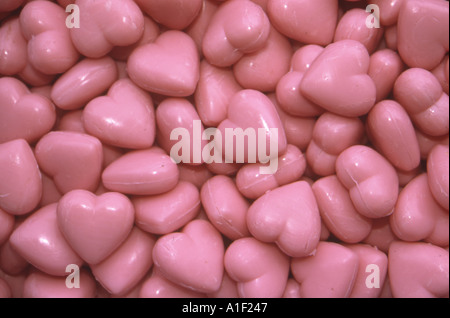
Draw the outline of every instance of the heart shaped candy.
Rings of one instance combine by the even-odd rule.
[[[127,238],[133,226],[134,218],[134,209],[132,204],[127,197],[119,193],[107,193],[97,196],[88,191],[82,190],[75,190],[64,195],[58,203],[57,212],[58,225],[64,236],[74,250],[89,264],[97,264],[103,260],[119,247],[122,242]]]
[[[128,62],[128,73],[130,77],[138,86],[151,92],[176,97],[184,97],[192,95],[196,88],[199,78],[199,55],[194,41],[186,34],[180,31],[171,30],[163,33],[157,38],[155,42],[137,48],[130,56]],[[180,51],[180,46],[184,49]]]
[[[30,93],[29,89],[20,81],[11,77],[0,78],[0,144],[15,139],[24,139],[29,142],[34,142],[52,129],[56,119],[55,108],[50,100],[39,94]]]
[[[18,17],[15,17],[3,22],[2,26],[0,28],[0,52],[3,52],[0,55],[0,74],[6,75],[8,76],[16,74],[22,71],[27,66],[27,42],[22,33]]]
[[[289,275],[289,258],[283,253],[274,244],[263,243],[252,237],[248,237],[236,240],[226,250],[224,262],[226,271],[232,279],[236,281],[238,290],[239,296],[243,298],[279,298],[283,295]]]
[[[221,287],[223,272],[223,267],[224,247],[222,238],[220,234],[208,221],[202,220],[194,220],[184,227],[181,233],[173,233],[162,237],[156,242],[153,252],[153,258],[155,266],[161,271],[166,278],[180,285],[198,292],[203,292],[208,293],[217,291]]]
[[[35,155],[41,169],[48,175],[52,177],[57,187],[62,193],[66,193],[72,190],[79,189],[83,189],[93,191],[97,189],[100,178],[103,156],[102,145],[98,139],[89,135],[73,132],[50,132],[39,141],[35,149]]]
[[[98,138],[103,142],[107,144],[123,148],[142,149],[148,148],[152,146],[155,138],[155,116],[151,97],[128,79],[121,79],[114,84],[110,89],[107,96],[101,96],[91,101],[84,109],[83,114],[84,127],[88,133]]]
[[[28,143],[22,139],[18,139],[6,143],[0,144],[0,173],[1,177],[0,184],[0,208],[13,215],[22,215],[32,211],[38,204],[41,199],[42,191],[42,184],[40,171],[32,151]]]
[[[264,242],[275,242],[281,250],[291,257],[302,257],[310,255],[316,247],[320,238],[321,225],[319,210],[313,193],[309,184],[304,181],[300,181],[280,187],[268,192],[258,199],[250,206],[247,216],[247,222],[249,230],[254,237]]]
[[[352,40],[342,40],[329,45],[325,49],[317,58],[306,72],[301,83],[300,88],[302,94],[313,102],[329,111],[343,116],[354,117],[365,115],[374,106],[376,99],[376,88],[374,82],[367,73],[369,69],[370,58],[366,48],[359,42]]]
[[[436,200],[444,209],[449,210],[449,146],[438,145],[432,148],[427,161],[428,183],[431,191],[433,195]]]
[[[70,28],[72,41],[76,48],[82,55],[92,58],[98,58],[105,55],[115,46],[125,46],[130,45],[138,41],[142,36],[144,29],[144,16],[135,2],[131,0],[116,1],[102,0],[97,1],[85,0],[77,0],[77,4],[80,12],[80,28]]]

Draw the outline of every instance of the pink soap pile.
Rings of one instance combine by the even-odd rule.
[[[449,2],[442,0],[120,0],[65,0],[51,1],[1,0],[0,13],[0,297],[150,297],[285,298],[328,297],[449,297]],[[210,141],[214,133],[240,128],[247,132],[257,130],[258,150],[266,143],[265,155],[252,162],[251,138],[240,154],[236,140],[231,144],[232,154]],[[274,173],[262,173],[273,163]]]

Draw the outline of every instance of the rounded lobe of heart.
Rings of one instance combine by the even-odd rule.
[[[17,74],[18,78],[24,82],[26,84],[36,87],[49,85],[55,81],[56,75],[50,75],[40,72],[33,67],[30,62],[27,62],[27,63],[24,69]]]
[[[288,39],[273,28],[271,28],[269,37],[264,47],[256,52],[244,55],[233,67],[234,75],[238,83],[243,87],[247,89],[254,89],[263,92],[270,92],[274,91],[279,80],[289,71],[291,58],[293,54],[291,44]]]
[[[309,184],[303,180],[283,186],[268,192],[255,201],[250,207],[247,214],[247,223],[250,233],[256,238],[264,242],[275,242],[283,252],[292,257],[304,257],[310,255],[316,247],[320,238],[321,224],[320,215],[316,200]]]
[[[15,229],[10,238],[10,243],[14,250],[36,268],[50,275],[59,276],[67,276],[66,267],[69,264],[77,264],[80,268],[83,264],[83,261],[72,249],[65,239],[58,227],[56,209],[57,211],[57,204],[51,204],[35,212],[22,223],[19,227]]]
[[[237,282],[238,293],[240,298],[280,298],[285,290],[289,273],[289,260],[288,256],[281,252],[276,245],[261,242],[252,237],[248,237],[236,240],[226,250],[224,262],[226,271],[231,278]]]
[[[174,283],[164,277],[156,267],[154,267],[151,275],[142,285],[139,295],[140,298],[202,298],[206,298],[206,295],[202,293],[199,293]]]
[[[132,200],[136,214],[136,225],[143,230],[147,232],[160,235],[173,232],[184,226],[194,218],[200,210],[200,196],[199,191],[196,186],[189,182],[180,181],[175,188],[165,193],[153,196],[135,197]]]
[[[345,246],[356,253],[359,259],[359,264],[358,271],[352,291],[349,297],[352,298],[379,298],[382,292],[382,288],[387,280],[388,263],[388,259],[387,255],[376,248],[369,245],[359,244],[347,245]],[[378,277],[375,276],[373,280],[370,280],[375,286],[369,289],[368,280],[370,273],[378,273]],[[378,268],[372,266],[374,265],[378,266]],[[378,287],[375,283],[379,283]]]
[[[367,125],[370,137],[372,141],[385,157],[397,168],[404,171],[410,171],[418,167],[420,163],[420,150],[413,124],[410,119],[407,113],[401,105],[394,101],[386,100],[375,105],[369,113],[367,121]]]
[[[444,209],[449,210],[449,147],[442,145],[436,145],[431,151],[428,158],[427,162],[428,182],[431,192],[436,200]]]
[[[351,40],[344,40],[328,45],[324,50],[317,58],[306,72],[300,85],[300,92],[311,101],[329,111],[343,116],[352,117],[358,117],[367,114],[374,105],[376,100],[376,87],[374,82],[367,73],[369,69],[370,57],[364,45],[357,41]]]
[[[203,0],[152,0],[148,1],[138,0],[135,2],[152,18],[159,23],[171,29],[182,30],[189,26],[195,19],[201,11],[203,4]]]
[[[436,77],[430,72],[424,69],[418,68],[410,68],[402,73],[397,79],[394,86],[394,94],[395,100],[399,102],[405,109],[408,113],[415,126],[424,133],[435,137],[445,135],[449,133],[449,96],[443,92],[442,87]]]
[[[30,143],[34,142],[51,130],[55,123],[56,119],[55,108],[49,99],[39,94],[31,93],[27,87],[20,81],[11,77],[4,77],[0,79],[0,143],[4,143],[16,139],[24,139]]]
[[[348,11],[344,14],[337,25],[334,37],[334,42],[336,42],[347,39],[354,40],[361,42],[366,48],[370,54],[374,53],[378,46],[383,36],[384,32],[384,28],[370,28],[366,27],[366,21],[368,17],[368,13],[364,9],[356,8]]]
[[[45,74],[57,74],[65,72],[77,62],[79,54],[72,43],[69,30],[66,26],[66,19],[67,17],[63,8],[56,3],[44,1],[33,1],[25,5],[20,14],[20,22],[22,31],[28,42],[28,52],[29,60],[33,67]]]
[[[154,143],[156,131],[155,114],[153,104],[151,97],[128,79],[121,79],[111,86],[107,96],[101,96],[89,102],[83,112],[83,120],[86,131],[90,134],[98,138],[103,142],[110,145],[123,148],[140,149],[150,148]]]
[[[296,299],[301,298],[300,293],[300,285],[292,278],[290,278],[287,283],[286,286],[286,288],[283,295],[283,298],[288,298]]]
[[[15,217],[1,209],[0,210],[0,246],[8,240],[14,228],[15,221]]]
[[[132,229],[134,220],[134,209],[132,204],[128,198],[122,194],[118,193],[107,193],[97,196],[89,191],[81,190],[75,190],[68,193],[62,197],[58,204],[57,211],[57,217],[59,228],[70,245],[84,261],[92,265],[98,264],[114,252],[125,240]]]
[[[291,71],[294,71],[304,73],[311,65],[314,61],[323,51],[324,47],[317,45],[312,44],[303,46],[296,50],[291,60]]]
[[[317,0],[312,2],[305,0],[268,0],[267,9],[270,20],[277,30],[292,39],[307,44],[311,44],[326,45],[332,42],[338,18],[338,0]]]
[[[401,191],[393,213],[390,220],[391,227],[396,236],[405,241],[419,241],[424,240],[438,246],[448,246],[449,242],[449,235],[448,231],[449,223],[449,216],[448,211],[444,210],[435,200],[429,188],[427,174],[423,173],[415,178]]]
[[[116,81],[118,76],[116,64],[112,58],[107,56],[99,59],[85,59],[81,61],[64,74],[54,83],[51,94],[52,101],[60,108],[64,110],[73,110],[82,108],[92,99],[100,95],[112,85]]]
[[[390,284],[393,296],[397,298],[449,298],[449,252],[445,249],[430,244],[419,242],[414,243],[404,242],[394,242],[389,249],[389,274]]]
[[[398,19],[398,51],[403,60],[408,66],[412,68],[416,67],[431,70],[437,66],[449,51],[449,3],[445,1],[425,1],[409,0],[401,7]]]
[[[421,159],[426,160],[431,152],[432,149],[437,145],[443,145],[448,146],[449,144],[449,135],[446,135],[435,137],[425,134],[418,129],[415,129],[416,134],[419,144],[420,151],[421,155]]]
[[[90,273],[84,269],[80,269],[79,273],[80,275],[80,288],[67,288],[66,283],[66,277],[56,277],[37,271],[31,272],[25,280],[23,287],[23,297],[26,298],[94,298],[96,293],[96,282]]]
[[[210,179],[202,186],[201,193],[201,197],[202,205],[211,223],[223,234],[227,237],[233,240],[249,236],[251,235],[248,230],[246,221],[247,211],[250,205],[248,201],[240,194],[234,182],[230,177],[217,175]]]
[[[306,156],[308,163],[316,174],[323,176],[331,175],[335,173],[335,165],[338,155],[347,148],[358,144],[363,141],[365,129],[362,121],[358,118],[351,118],[339,116],[332,113],[326,112],[319,117],[314,127],[313,136],[306,152]]]
[[[264,166],[263,164],[248,164],[239,169],[236,178],[236,184],[240,192],[246,197],[250,199],[256,199],[258,198],[268,191],[287,184],[299,180],[305,171],[306,167],[306,160],[301,151],[296,146],[288,145],[287,148],[286,153],[278,158],[278,170],[273,174],[264,175],[260,173],[260,168]]]
[[[113,295],[118,296],[125,295],[137,285],[150,269],[153,263],[152,256],[152,252],[155,242],[154,237],[134,227],[128,237],[116,251],[100,263],[95,265],[91,265],[92,272],[95,277],[107,291]]]
[[[339,180],[349,191],[353,204],[359,213],[369,218],[379,218],[392,214],[398,196],[399,188],[399,182],[397,174],[394,168],[386,159],[373,149],[366,146],[358,145],[345,149],[339,156],[336,162],[336,173]]]
[[[300,284],[301,298],[344,298],[349,297],[354,286],[358,271],[359,262],[357,254],[348,248],[336,243],[328,242],[320,242],[314,255],[304,258],[296,258],[291,261],[291,271],[296,281]]]
[[[259,91],[253,90],[242,90],[234,95],[229,104],[227,119],[221,122],[217,129],[221,132],[222,140],[218,140],[218,145],[227,160],[237,164],[237,158],[244,157],[244,162],[249,162],[249,155],[254,152],[256,156],[256,162],[259,162],[258,158],[259,150],[259,144],[263,142],[259,140],[259,132],[262,128],[265,132],[264,136],[266,145],[266,151],[271,149],[270,144],[277,146],[277,152],[273,154],[271,153],[269,159],[273,159],[285,153],[287,146],[287,141],[283,125],[274,105],[268,97]],[[226,150],[226,142],[227,129],[234,133],[240,128],[245,133],[249,127],[255,134],[255,145],[250,145],[248,138],[244,140],[242,149],[242,142],[238,138],[234,137],[232,143],[233,153],[229,154]],[[273,130],[277,131],[277,140],[274,133]],[[239,147],[243,151],[238,153]]]
[[[32,211],[38,204],[41,198],[42,192],[42,181],[41,176],[37,162],[32,150],[27,142],[22,139],[17,139],[12,141],[0,144],[0,174],[2,178],[0,182],[0,208],[13,215],[23,215]]]
[[[202,220],[194,220],[189,223],[183,228],[182,232],[172,233],[164,236],[158,239],[153,250],[153,258],[155,266],[159,269],[166,278],[179,285],[201,293],[209,293],[217,291],[221,287],[224,267],[223,263],[224,253],[224,244],[220,234],[208,221]]]
[[[251,1],[246,0],[244,1],[229,1],[221,5],[212,18],[203,39],[202,46],[203,53],[207,61],[213,65],[220,67],[227,67],[232,65],[238,61],[244,54],[255,52],[264,47],[268,39],[270,31],[270,21],[263,9],[259,6]]]
[[[180,181],[185,181],[191,183],[200,189],[207,180],[213,177],[213,175],[208,169],[206,165],[195,166],[191,165],[184,165],[182,164],[178,166],[179,168],[179,177]]]
[[[0,55],[0,74],[7,76],[12,76],[22,71],[26,67],[27,61],[27,42],[22,34],[18,17],[16,17],[4,22],[0,29],[0,52],[2,52]]]
[[[234,95],[242,89],[234,77],[232,70],[227,68],[221,68],[211,65],[205,60],[203,60],[200,65],[200,77],[195,94],[195,103],[199,116],[204,124],[208,126],[216,126],[226,118],[229,102]]]
[[[102,166],[103,155],[102,144],[98,139],[89,135],[73,132],[59,132],[53,131],[44,136],[37,144],[35,150],[36,159],[43,172],[52,177],[58,189],[63,194],[76,189],[83,189],[91,191],[95,191],[99,184]]]
[[[160,35],[155,42],[137,48],[130,56],[128,62],[128,73],[131,79],[140,87],[150,92],[175,97],[186,97],[191,95],[195,92],[200,75],[200,68],[199,55],[194,41],[188,35],[183,32],[174,30],[170,30]],[[184,47],[181,52],[179,47]]]
[[[70,33],[72,41],[77,50],[83,55],[89,58],[99,58],[109,53],[114,46],[127,46],[139,41],[144,31],[144,16],[136,3],[132,0],[116,1],[102,0],[98,1],[82,0],[77,0],[80,12],[80,28],[71,28]]]
[[[220,289],[216,292],[211,293],[207,294],[208,299],[209,298],[239,298],[239,296],[237,288],[237,283],[229,277],[229,275],[225,272],[224,271],[223,280]]]
[[[344,242],[349,243],[358,243],[368,236],[372,229],[372,220],[365,217],[359,214],[354,207],[347,190],[339,181],[335,175],[327,177],[317,180],[312,187],[314,193],[317,201],[321,217],[327,228],[338,238]]]
[[[373,246],[386,253],[387,253],[392,242],[400,240],[395,236],[392,230],[390,224],[390,216],[382,218],[374,219],[372,225],[372,229],[370,233],[363,241],[363,243]]]

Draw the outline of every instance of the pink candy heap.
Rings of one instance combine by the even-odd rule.
[[[449,2],[442,0],[104,0],[1,0],[0,9],[0,297],[214,297],[221,298],[394,297],[449,297]],[[262,132],[255,139],[269,138],[266,158],[277,162],[274,173],[261,173],[268,161],[251,162],[250,141],[244,149],[244,162],[240,163],[236,139],[230,156],[224,147],[214,148],[214,161],[202,155],[211,139],[201,138],[218,131],[225,137],[227,129]],[[173,151],[183,136],[172,136],[179,129],[187,134],[182,152]],[[174,155],[184,158],[177,165]]]

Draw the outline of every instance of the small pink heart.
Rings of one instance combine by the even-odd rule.
[[[62,193],[66,193],[72,190],[79,189],[83,189],[93,191],[97,190],[99,182],[102,165],[103,155],[102,145],[98,139],[89,135],[72,132],[50,132],[40,140],[36,146],[35,151],[36,158],[41,169],[48,175],[52,177],[57,187]]]
[[[0,78],[0,143],[2,143],[16,139],[24,139],[29,142],[34,142],[51,130],[54,125],[56,118],[55,108],[49,99],[39,94],[30,93],[29,89],[20,81],[14,78],[8,77]]]
[[[235,240],[226,250],[224,262],[226,271],[231,278],[237,282],[237,287],[240,298],[280,298],[283,294],[285,290],[289,273],[289,257],[283,253],[274,244],[263,243],[252,237]]]
[[[422,1],[412,0],[404,2],[406,3],[401,7],[398,19],[398,50],[404,62],[409,66],[431,70],[437,67],[449,50],[449,2],[445,1]]]
[[[209,293],[217,291],[220,287],[222,282],[223,270],[224,244],[220,234],[208,221],[202,220],[194,220],[184,227],[181,233],[173,233],[162,237],[156,242],[153,252],[153,258],[155,266],[159,269],[166,278],[180,285],[198,292],[202,292]]]
[[[133,226],[134,218],[134,209],[132,204],[127,197],[119,193],[107,193],[97,196],[89,191],[81,190],[75,190],[64,195],[58,203],[57,212],[58,225],[64,236],[71,246],[87,263],[95,265],[102,261],[118,248],[123,241],[127,238]]]
[[[364,45],[357,41],[351,40],[343,40],[329,45],[324,50],[316,59],[305,73],[300,86],[301,93],[307,98],[313,102],[329,111],[343,116],[352,117],[357,117],[367,114],[374,105],[376,100],[376,86],[368,73],[370,61],[370,57],[368,52]]]
[[[135,2],[131,0],[116,1],[104,0],[93,1],[89,0],[77,0],[77,4],[80,14],[80,28],[70,28],[72,42],[78,51],[83,55],[90,58],[98,58],[104,56],[115,46],[125,46],[133,44],[141,39],[144,29],[144,16]]]
[[[192,95],[196,88],[200,75],[200,69],[199,54],[195,42],[186,34],[180,31],[171,30],[163,33],[157,38],[155,42],[137,48],[130,56],[128,62],[128,73],[130,77],[138,86],[151,92],[174,97],[186,97]]]
[[[389,251],[389,274],[390,284],[393,296],[399,298],[434,298],[436,297],[449,298],[449,254],[448,250],[430,244],[419,242],[410,243],[408,242],[395,242],[391,244]]]
[[[142,149],[148,148],[152,146],[155,138],[155,115],[151,98],[148,94],[139,88],[132,82],[128,79],[121,79],[114,84],[110,89],[107,96],[101,96],[91,101],[84,109],[83,114],[84,127],[88,133],[98,138],[103,142],[110,145],[123,148]]]
[[[349,296],[353,288],[358,271],[359,261],[357,254],[351,250],[339,244],[330,242],[319,242],[315,255],[304,258],[299,258],[293,259],[291,265],[292,273],[297,282],[301,284],[300,293],[302,298],[343,298]]]
[[[310,255],[315,249],[320,239],[321,225],[319,210],[313,193],[310,185],[305,181],[300,181],[280,187],[268,192],[254,202],[250,207],[247,214],[247,224],[250,231],[254,237],[264,242],[275,242],[281,250],[291,257],[304,257]]]

